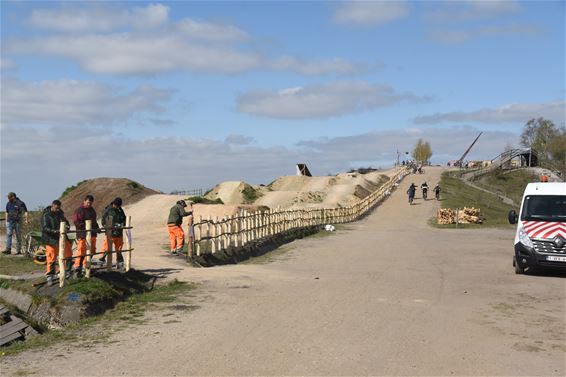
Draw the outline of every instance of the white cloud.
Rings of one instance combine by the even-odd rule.
[[[270,64],[272,69],[286,71],[290,71],[305,75],[322,75],[331,74],[350,75],[371,72],[383,67],[383,64],[377,63],[372,65],[366,64],[359,64],[352,63],[343,59],[337,58],[329,60],[318,60],[310,61],[290,56],[285,56],[274,59]]]
[[[379,64],[362,64],[349,62],[341,58],[310,60],[291,56],[271,57],[256,51],[254,39],[245,31],[233,25],[186,18],[176,21],[169,20],[169,7],[159,4],[154,4],[143,7],[125,9],[106,3],[81,6],[72,5],[56,9],[42,9],[34,11],[28,21],[31,26],[57,32],[26,38],[10,38],[3,41],[7,53],[55,56],[76,61],[85,71],[101,74],[132,75],[150,75],[173,71],[185,71],[232,74],[258,69],[265,69],[292,72],[303,75],[348,75],[370,72],[378,68]]]
[[[540,34],[541,31],[533,25],[523,24],[510,24],[512,25],[497,26],[479,27],[466,30],[435,30],[429,33],[429,37],[433,40],[450,44],[457,44],[466,42],[472,39],[495,36],[516,36],[520,35],[527,36],[534,36]]]
[[[186,18],[175,24],[175,27],[177,31],[186,36],[197,39],[213,41],[217,42],[244,41],[250,38],[246,32],[232,25],[217,24]]]
[[[84,70],[96,73],[111,74],[152,74],[183,69],[204,72],[236,73],[258,67],[261,62],[261,57],[254,53],[242,52],[230,47],[195,43],[191,43],[176,35],[137,35],[129,33],[106,35],[56,36],[44,38],[24,40],[12,40],[7,49],[17,53],[37,53],[49,55],[55,55],[77,60]]]
[[[0,58],[0,70],[6,70],[13,69],[17,66],[16,65],[12,60],[4,58]]]
[[[129,93],[117,94],[118,89],[95,83],[65,80],[30,83],[14,80],[2,80],[2,99],[1,103],[2,123],[13,124],[68,125],[110,125],[126,121],[139,113],[158,113],[163,110],[159,103],[169,100],[170,92],[148,86],[141,86]]]
[[[562,100],[543,103],[533,103],[511,104],[506,105],[496,108],[487,108],[469,112],[457,112],[439,113],[431,115],[415,117],[414,122],[418,124],[437,124],[447,122],[475,122],[491,124],[510,123],[526,123],[529,119],[534,118],[542,117],[553,120],[559,124],[564,123],[566,115],[566,102]]]
[[[238,99],[238,111],[268,117],[287,119],[325,118],[374,109],[380,107],[390,106],[403,101],[417,102],[429,99],[423,97],[419,97],[411,93],[399,93],[389,86],[373,84],[360,81],[342,81],[328,84],[284,89],[277,91],[251,91],[242,95]]]
[[[495,1],[481,1],[474,0],[470,1],[462,1],[432,2],[427,5],[436,9],[425,13],[424,18],[429,21],[443,23],[449,22],[453,23],[477,20],[482,20],[499,17],[519,12],[522,8],[518,1],[513,0]]]
[[[233,180],[244,180],[251,183],[267,183],[280,175],[294,175],[294,167],[297,162],[306,162],[315,176],[344,171],[362,164],[386,168],[392,165],[396,158],[396,150],[403,152],[412,150],[418,138],[423,138],[431,143],[434,161],[441,163],[458,158],[480,131],[472,127],[450,127],[404,130],[389,130],[323,140],[300,142],[296,149],[278,146],[269,148],[202,139],[178,138],[155,138],[140,140],[117,137],[103,129],[81,128],[34,128],[2,126],[1,154],[2,164],[0,192],[16,191],[33,208],[38,205],[47,203],[60,195],[65,188],[83,179],[103,176],[126,177],[140,182],[150,187],[168,192],[176,189],[209,188],[222,181]],[[516,144],[519,135],[506,132],[486,131],[470,153],[469,159],[489,159],[501,152],[507,143]],[[29,176],[33,176],[42,185],[29,185]],[[250,140],[244,134],[229,139]],[[120,151],[120,163],[116,163],[116,151]]]
[[[381,25],[406,17],[410,11],[410,7],[407,1],[348,1],[341,4],[337,8],[334,15],[334,19],[337,23],[358,26],[368,27]]]
[[[252,137],[238,134],[230,134],[232,135],[228,135],[225,139],[225,143],[235,145],[248,145],[254,142],[256,140]]]
[[[60,9],[37,9],[33,11],[28,21],[29,24],[38,28],[63,32],[91,32],[100,31],[104,32],[114,30],[121,27],[152,28],[160,26],[166,23],[168,19],[169,8],[161,4],[151,4],[146,7],[135,7],[131,9],[122,9],[106,5],[104,6],[94,4],[84,4],[84,6],[77,6],[67,7]]]

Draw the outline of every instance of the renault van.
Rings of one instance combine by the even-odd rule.
[[[540,182],[538,183],[530,183],[526,186],[523,196],[519,215],[514,211],[509,212],[508,219],[511,224],[517,224],[517,228],[514,243],[515,252],[513,262],[517,274],[534,271],[538,268],[543,267],[566,269],[566,183],[558,183]]]

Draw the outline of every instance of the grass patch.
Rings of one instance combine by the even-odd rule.
[[[42,349],[63,342],[80,342],[85,344],[113,342],[108,335],[109,330],[115,331],[124,329],[131,325],[143,323],[146,310],[150,309],[154,310],[167,309],[167,306],[162,304],[178,301],[180,297],[194,288],[193,284],[176,280],[157,285],[150,291],[130,296],[124,301],[119,303],[113,308],[98,316],[88,318],[76,324],[71,325],[62,330],[49,330],[38,336],[31,338],[24,342],[15,342],[9,346],[1,348],[0,356],[6,356],[13,355],[27,350]]]
[[[139,191],[143,189],[143,186],[139,183],[135,181],[129,180],[128,184],[127,182],[127,187],[135,191]]]
[[[0,274],[7,275],[18,276],[16,275],[29,274],[38,271],[44,271],[45,266],[35,265],[31,258],[24,257],[20,256],[11,256],[0,254]]]
[[[224,202],[219,198],[213,200],[206,198],[202,196],[192,196],[194,197],[189,197],[187,200],[191,201],[192,203],[199,204],[224,204]]]
[[[244,204],[251,204],[255,202],[258,198],[262,196],[259,192],[252,187],[250,186],[246,186],[242,191],[243,198],[244,200]]]
[[[70,186],[65,189],[61,195],[59,199],[61,199],[77,188],[82,184],[86,182],[87,182],[87,180],[83,180],[74,185]]]
[[[510,171],[504,171],[500,169],[496,169],[478,178],[474,183],[481,187],[509,198],[518,206],[520,205],[525,187],[529,183],[538,181],[537,175],[530,171],[525,169]]]
[[[496,195],[490,194],[469,186],[450,172],[444,172],[441,177],[440,186],[442,188],[441,197],[441,208],[454,208],[473,207],[480,208],[482,214],[485,218],[483,224],[458,224],[458,228],[474,228],[510,226],[507,219],[507,214],[512,207],[502,202]],[[441,225],[437,224],[435,219],[429,223],[440,228],[455,228],[457,224]]]

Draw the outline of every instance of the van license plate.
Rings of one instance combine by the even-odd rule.
[[[548,256],[545,258],[549,261],[566,262],[566,256]]]

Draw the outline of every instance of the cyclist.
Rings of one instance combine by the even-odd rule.
[[[416,185],[413,183],[412,182],[408,190],[407,191],[409,203],[411,206],[414,199],[416,190]]]
[[[429,186],[428,185],[426,181],[425,182],[421,184],[421,188],[424,201],[425,200],[427,199],[427,195]]]

